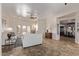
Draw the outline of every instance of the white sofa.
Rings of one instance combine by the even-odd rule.
[[[32,46],[40,44],[42,44],[42,40],[43,42],[42,38],[42,34],[31,34],[29,33],[24,35],[22,40],[23,48]]]

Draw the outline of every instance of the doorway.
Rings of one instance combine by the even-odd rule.
[[[64,40],[70,42],[74,42],[75,44],[75,19],[70,19],[72,20],[61,20],[60,23],[60,40]]]

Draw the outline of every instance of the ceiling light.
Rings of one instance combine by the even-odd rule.
[[[24,24],[22,28],[25,29],[26,29],[26,26]]]
[[[13,28],[9,27],[5,29],[7,30],[5,31],[13,31]]]

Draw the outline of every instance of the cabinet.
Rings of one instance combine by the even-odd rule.
[[[52,33],[50,33],[46,32],[45,34],[45,38],[53,39],[52,38]]]

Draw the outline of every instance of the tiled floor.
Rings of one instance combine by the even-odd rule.
[[[79,56],[79,44],[77,44],[71,41],[72,40],[74,39],[72,38],[73,39],[69,38],[61,37],[61,40],[59,41],[54,40],[50,39],[44,39],[43,44],[42,45],[38,45],[36,46],[30,47],[23,49],[22,47],[18,47],[11,50],[5,51],[7,50],[3,51],[2,55],[7,56]]]

